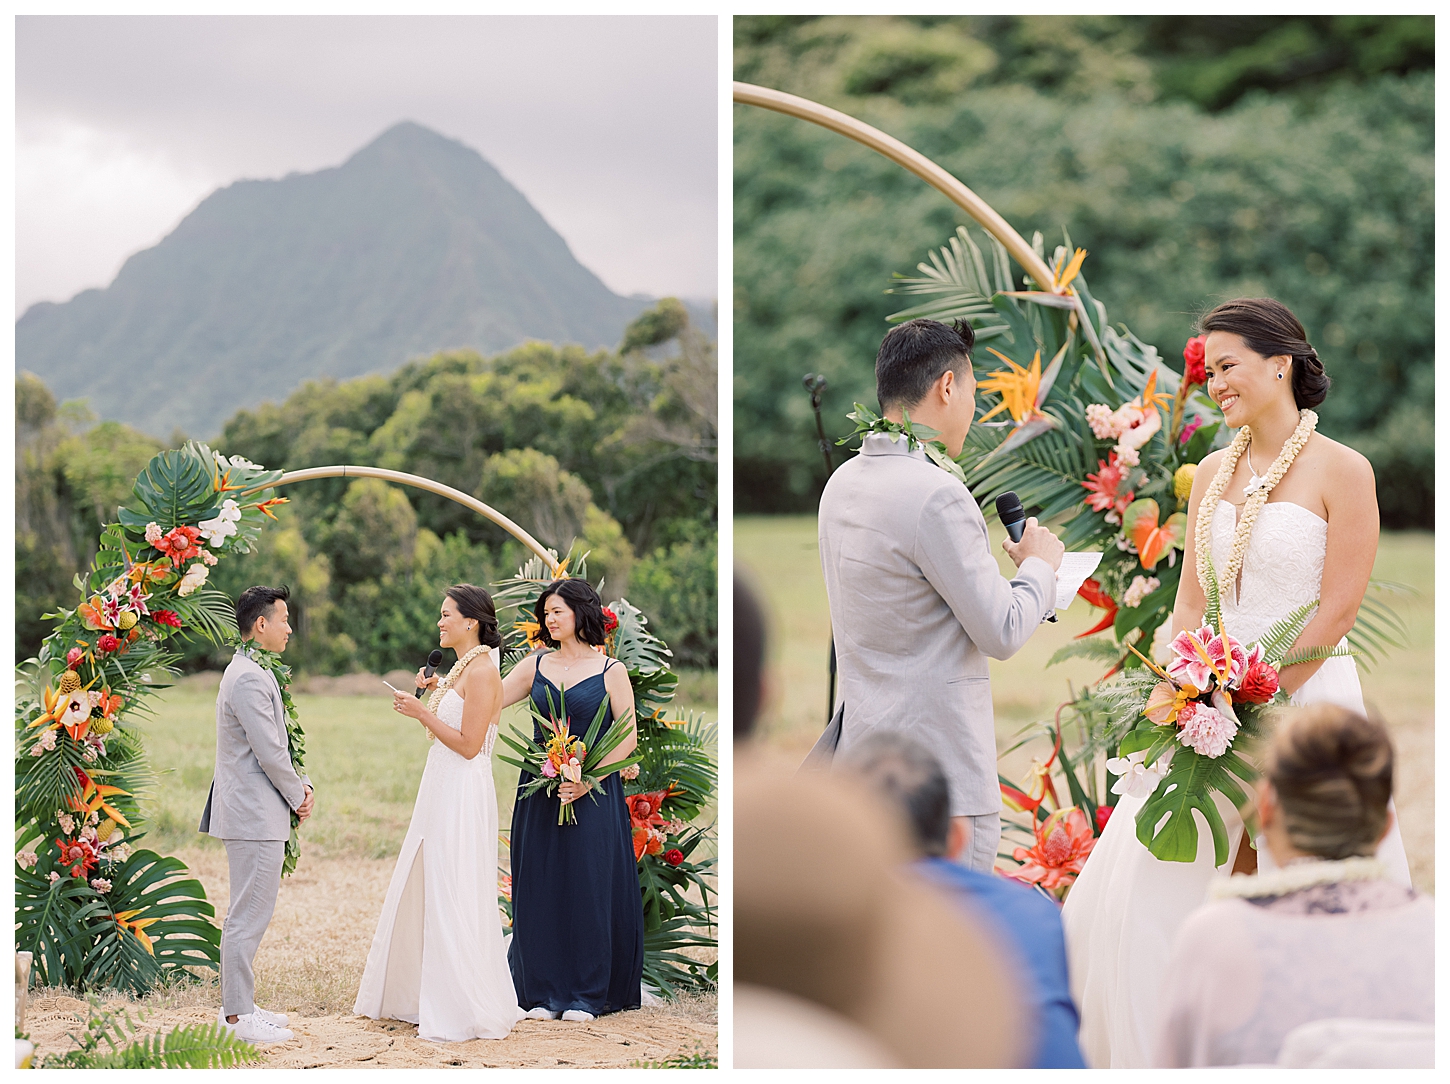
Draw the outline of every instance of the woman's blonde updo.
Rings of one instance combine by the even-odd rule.
[[[1333,704],[1320,704],[1285,713],[1271,743],[1264,773],[1276,792],[1290,843],[1298,850],[1327,859],[1372,856],[1386,826],[1393,779],[1393,749],[1384,724]]]

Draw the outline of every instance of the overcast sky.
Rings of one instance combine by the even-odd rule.
[[[19,17],[16,26],[16,315],[37,300],[65,300],[84,288],[108,285],[126,257],[159,241],[211,191],[241,178],[273,178],[335,166],[399,120],[415,120],[480,152],[516,186],[567,241],[576,257],[616,292],[713,298],[716,292],[717,23],[714,16],[402,17],[78,17]]]

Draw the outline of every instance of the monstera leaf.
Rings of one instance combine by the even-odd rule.
[[[1186,514],[1174,513],[1160,525],[1159,520],[1160,512],[1158,503],[1149,497],[1130,503],[1123,515],[1124,529],[1138,550],[1141,566],[1152,571],[1161,559],[1172,549],[1183,547],[1186,537]]]
[[[119,509],[120,522],[126,527],[143,532],[148,522],[154,521],[165,531],[182,524],[189,525],[214,517],[219,511],[221,497],[216,487],[215,462],[211,455],[193,442],[188,442],[183,448],[164,451],[155,456],[137,478],[133,488],[135,507]]]

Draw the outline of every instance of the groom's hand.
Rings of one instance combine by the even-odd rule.
[[[305,821],[310,815],[312,811],[314,803],[314,795],[313,790],[309,785],[305,789],[305,796],[302,803],[299,806],[296,811],[300,822]]]
[[[1029,517],[1026,522],[1021,540],[1014,544],[1009,537],[1003,541],[1003,547],[1016,566],[1020,567],[1027,558],[1035,556],[1045,561],[1056,571],[1060,566],[1065,549],[1060,539],[1047,528],[1039,526],[1036,517]]]

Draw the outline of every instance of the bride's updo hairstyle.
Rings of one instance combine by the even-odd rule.
[[[566,578],[553,581],[542,591],[534,607],[534,617],[539,626],[539,638],[548,648],[559,648],[559,643],[550,637],[545,621],[545,606],[549,598],[556,595],[570,607],[575,617],[575,635],[583,643],[596,646],[605,644],[606,640],[602,601],[593,587],[584,579]]]
[[[1219,305],[1200,319],[1200,331],[1205,334],[1215,331],[1236,334],[1255,352],[1265,358],[1288,354],[1292,359],[1290,379],[1297,409],[1316,408],[1324,401],[1331,383],[1315,350],[1307,341],[1305,328],[1285,305],[1271,298],[1240,298]]]
[[[488,592],[481,588],[468,584],[450,586],[445,593],[448,598],[452,599],[464,617],[478,622],[478,631],[480,643],[491,648],[501,647],[501,640],[494,602]]]
[[[1268,753],[1265,774],[1276,792],[1290,843],[1297,849],[1329,860],[1372,855],[1386,826],[1393,779],[1393,750],[1384,724],[1333,704],[1319,704],[1284,714]]]

